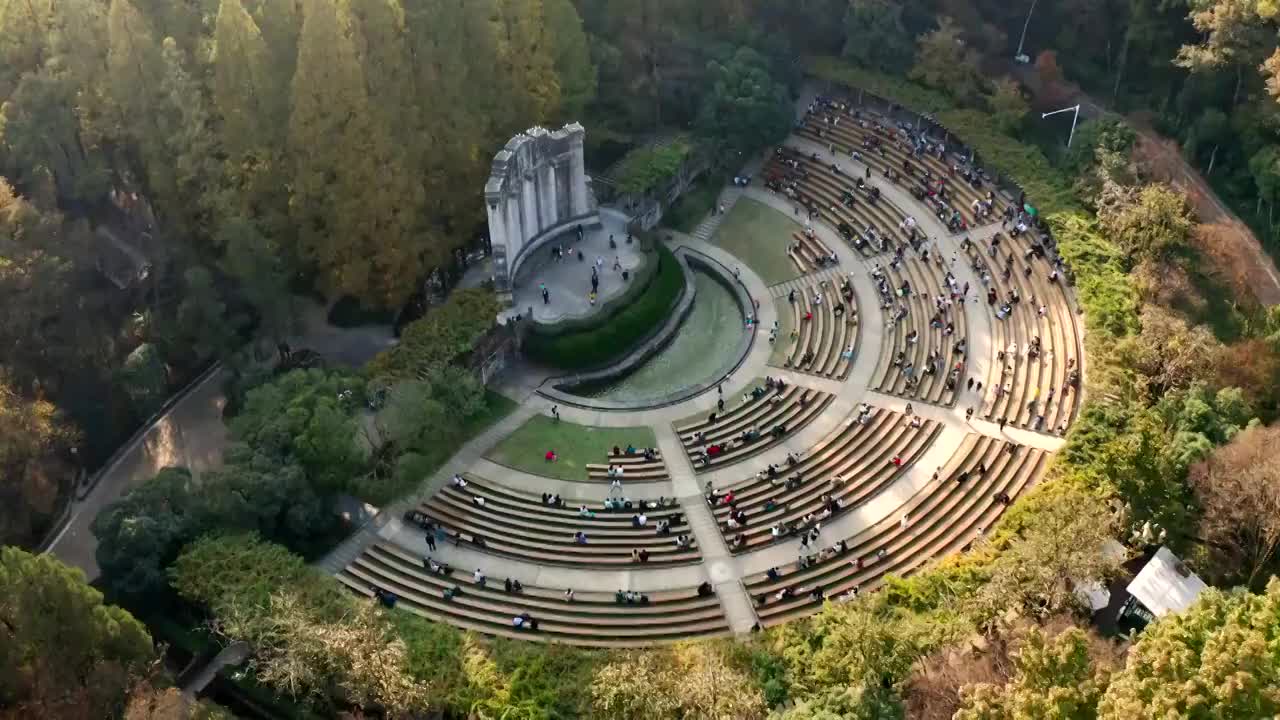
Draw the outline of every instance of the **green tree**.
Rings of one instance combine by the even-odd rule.
[[[1005,77],[995,82],[990,99],[992,114],[1001,130],[1006,133],[1015,135],[1022,125],[1031,107],[1022,94],[1021,86],[1016,81],[1009,77]]]
[[[731,153],[731,159],[780,141],[791,127],[792,107],[788,88],[771,76],[768,59],[753,50],[743,47],[721,61],[714,61],[707,67],[711,90],[704,98],[696,123],[697,130],[705,139]]]
[[[493,328],[499,305],[493,293],[482,289],[466,289],[453,292],[444,305],[431,308],[424,317],[411,323],[404,328],[399,345],[379,353],[369,364],[368,370],[371,377],[407,379],[421,378],[438,366],[452,362],[472,351],[476,342]]]
[[[1193,0],[1187,4],[1190,8],[1189,19],[1204,40],[1201,44],[1182,45],[1174,62],[1180,66],[1196,72],[1203,72],[1225,67],[1235,71],[1236,85],[1232,106],[1238,101],[1245,68],[1257,68],[1275,47],[1277,9],[1273,4],[1251,0]]]
[[[169,231],[178,236],[208,237],[212,209],[223,179],[217,158],[222,152],[218,136],[213,126],[204,87],[184,68],[189,60],[173,38],[165,38],[161,50],[163,72],[155,118],[163,158],[150,158],[146,166],[150,178],[149,185]],[[156,176],[158,166],[172,168]]]
[[[302,558],[249,534],[202,538],[186,549],[170,569],[173,587],[183,597],[208,609],[215,616],[217,630],[230,640],[246,641],[255,649],[254,670],[261,681],[293,696],[325,707],[332,702],[331,693],[337,692],[343,699],[359,706],[379,705],[396,714],[421,708],[424,689],[407,674],[407,650],[374,602],[358,601],[332,578],[308,566]]]
[[[256,310],[259,320],[259,331],[265,336],[278,340],[290,334],[294,328],[297,314],[296,304],[288,286],[285,264],[277,243],[265,236],[252,221],[237,217],[229,219],[219,227],[215,243],[224,249],[223,269],[240,283],[240,293]]]
[[[163,356],[155,345],[150,343],[143,343],[128,354],[123,365],[116,375],[116,380],[130,399],[135,413],[139,418],[146,418],[159,409],[168,395],[168,375]]]
[[[0,703],[16,717],[48,718],[110,716],[121,710],[132,679],[146,669],[157,656],[145,627],[121,608],[104,605],[102,595],[87,584],[81,571],[67,566],[49,555],[32,555],[13,547],[0,548],[0,644]]]
[[[214,25],[213,42],[213,95],[214,105],[221,118],[223,144],[228,150],[237,155],[253,147],[277,147],[284,136],[283,132],[286,126],[287,108],[280,103],[287,95],[278,70],[272,66],[272,54],[257,23],[240,0],[221,0]]]
[[[904,26],[902,18],[903,11],[902,4],[896,0],[849,0],[844,19],[845,40],[843,50],[843,56],[866,68],[888,73],[903,73],[911,64],[913,52],[913,41]]]
[[[328,496],[343,489],[366,462],[365,454],[357,444],[358,427],[352,415],[364,404],[364,383],[360,378],[345,372],[314,369],[290,371],[272,382],[249,391],[241,411],[230,423],[232,438],[283,464],[296,463],[302,466],[319,494]]]
[[[308,1],[299,43],[297,70],[293,79],[288,148],[294,163],[290,212],[298,231],[298,254],[317,268],[321,287],[332,294],[350,294],[374,306],[395,307],[409,295],[439,249],[427,243],[417,227],[423,198],[421,187],[415,185],[386,128],[377,121],[370,104],[363,68],[348,26],[349,18],[329,1]]]
[[[99,542],[95,555],[106,583],[115,593],[138,598],[163,591],[166,585],[164,570],[177,556],[183,545],[191,539],[191,522],[193,481],[190,472],[184,468],[165,468],[154,478],[139,485],[123,497],[105,508],[94,519],[90,529]]]
[[[1002,686],[984,683],[966,686],[961,691],[962,705],[955,715],[955,720],[1031,720],[1039,718],[1060,718],[1064,720],[1092,720],[1097,717],[1097,705],[1108,683],[1107,669],[1095,666],[1090,656],[1086,633],[1078,628],[1070,628],[1051,638],[1035,628],[1029,632],[1014,655],[1014,672],[1008,682]]]
[[[591,684],[593,706],[600,716],[630,720],[661,720],[667,718],[683,718],[703,720],[732,717],[747,720],[764,717],[763,696],[750,680],[730,664],[722,651],[708,643],[685,643],[664,650],[628,653],[606,664],[598,670]],[[725,688],[734,688],[734,692],[726,692]]]
[[[108,175],[105,159],[100,151],[83,147],[81,122],[78,112],[85,90],[77,85],[77,79],[58,58],[35,71],[23,74],[15,90],[0,102],[0,164],[17,182],[31,188],[43,172],[51,174],[61,198],[79,201],[95,199],[106,191]]]
[[[971,104],[983,95],[986,85],[986,80],[979,67],[978,53],[965,44],[959,28],[951,18],[943,16],[938,19],[938,28],[918,37],[915,63],[909,72],[909,77],[931,87],[946,93],[961,104]]]
[[[0,365],[0,544],[31,543],[46,526],[59,506],[59,501],[69,490],[65,481],[58,482],[71,471],[62,459],[79,439],[79,434],[55,405],[44,398],[23,397],[6,368]]]
[[[201,265],[195,265],[183,272],[183,295],[173,315],[170,328],[165,328],[166,357],[184,357],[184,365],[190,367],[217,356],[233,347],[244,319],[236,316],[230,311],[209,270]]]
[[[1104,580],[1117,571],[1119,561],[1104,552],[1105,545],[1115,537],[1119,524],[1110,509],[1097,497],[1065,482],[1046,486],[1024,502],[1019,513],[1006,519],[991,541],[998,554],[990,565],[990,576],[972,601],[975,617],[988,621],[1011,609],[1032,616],[1046,617],[1075,608],[1078,602],[1074,591],[1078,585]]]
[[[1146,628],[1128,654],[1125,667],[1114,676],[1097,709],[1100,720],[1120,720],[1139,717],[1182,718],[1210,717],[1238,720],[1267,717],[1280,713],[1280,663],[1276,662],[1275,649],[1280,632],[1280,580],[1272,579],[1262,595],[1242,591],[1226,592],[1211,588],[1202,593],[1197,603],[1184,612],[1168,615]]]
[[[1162,259],[1187,247],[1195,221],[1184,194],[1166,185],[1154,183],[1138,188],[1125,188],[1114,185],[1104,190],[1098,201],[1098,216],[1102,228],[1115,243],[1131,257],[1137,259]]]
[[[595,99],[597,91],[597,73],[591,57],[588,39],[577,11],[570,0],[543,0],[543,10],[548,36],[554,44],[552,51],[556,75],[560,86],[560,101],[559,116],[568,121],[579,120],[588,105]]]

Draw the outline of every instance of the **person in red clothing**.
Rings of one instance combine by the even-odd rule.
[[[546,453],[544,457],[546,462],[554,462],[558,459],[554,449],[549,449]]]
[[[900,455],[896,455],[892,458],[891,463],[896,467],[900,467],[903,461]]]

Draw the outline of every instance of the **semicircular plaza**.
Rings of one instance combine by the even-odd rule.
[[[537,392],[549,375],[519,367],[503,377],[500,391],[521,402],[516,411],[460,449],[417,498],[385,510],[323,563],[357,594],[390,589],[406,610],[481,633],[588,646],[626,647],[747,631],[815,613],[824,603],[875,590],[889,574],[902,576],[971,545],[996,521],[1009,503],[1037,483],[1079,409],[1083,351],[1082,326],[1066,269],[1050,239],[1027,229],[1012,195],[993,188],[960,148],[843,99],[857,94],[801,98],[795,134],[741,170],[749,185],[725,187],[717,211],[690,235],[662,232],[671,248],[685,246],[731,268],[756,306],[749,347],[732,371],[688,397],[647,409],[580,407]],[[522,612],[540,619],[537,633],[513,629],[511,619]]]

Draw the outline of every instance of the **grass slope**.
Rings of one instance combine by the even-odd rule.
[[[608,455],[613,446],[624,448],[630,443],[637,447],[656,446],[656,438],[651,428],[642,426],[632,427],[596,427],[556,421],[546,416],[535,416],[485,454],[486,458],[496,463],[533,474],[571,481],[587,481],[586,465],[607,462]],[[546,463],[544,457],[547,449],[554,449],[560,459],[555,463]]]
[[[804,228],[784,214],[753,200],[741,198],[728,213],[712,240],[713,243],[734,255],[761,277],[768,286],[799,277],[799,273],[785,252],[793,232],[800,231]]]

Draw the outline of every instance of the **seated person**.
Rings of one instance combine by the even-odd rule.
[[[443,600],[451,601],[461,593],[461,587],[454,585],[445,589],[442,593]]]
[[[699,597],[705,597],[714,594],[714,590],[710,582],[705,581],[699,585],[697,589],[697,593]]]
[[[625,456],[632,456],[636,454],[636,449],[632,444],[628,444],[624,452]]]
[[[586,533],[582,531],[576,531],[573,537],[574,544],[583,545],[587,544],[588,540]]]

